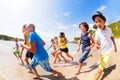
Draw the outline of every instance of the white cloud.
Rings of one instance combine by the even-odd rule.
[[[70,14],[70,12],[66,12],[65,11],[64,16],[69,16]]]
[[[74,25],[71,25],[71,27],[78,27],[80,25],[76,24],[72,24]]]
[[[102,11],[106,9],[106,6],[105,5],[101,5],[103,6],[99,6],[101,7],[96,10],[98,11]]]
[[[60,25],[59,24],[58,29],[69,29],[69,27],[64,25]]]

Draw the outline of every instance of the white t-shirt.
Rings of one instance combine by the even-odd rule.
[[[113,37],[114,36],[110,28],[106,27],[105,30],[102,30],[98,28],[95,35],[95,40],[98,40],[100,48],[99,52],[102,54],[109,53],[113,52],[112,51],[112,44],[111,37]]]

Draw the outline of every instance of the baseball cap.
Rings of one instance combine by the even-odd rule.
[[[105,22],[106,20],[105,16],[102,16],[104,15],[100,12],[99,11],[95,12],[96,13],[92,16],[92,20],[95,21],[95,17],[97,16],[101,17]]]

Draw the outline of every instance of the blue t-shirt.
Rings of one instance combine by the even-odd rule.
[[[29,32],[29,39],[30,43],[34,42],[36,45],[36,51],[34,55],[34,58],[38,60],[39,61],[45,60],[48,59],[48,54],[44,47],[42,43],[42,40],[39,35],[35,32],[31,32],[30,34]]]

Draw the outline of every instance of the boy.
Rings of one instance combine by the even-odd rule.
[[[35,26],[33,24],[29,24],[27,28],[27,33],[28,31],[29,35],[30,46],[24,45],[26,44],[22,44],[20,45],[29,51],[33,53],[34,53],[34,55],[30,64],[30,66],[33,70],[35,74],[34,80],[35,79],[39,79],[40,76],[39,75],[36,69],[35,68],[38,64],[45,70],[49,72],[51,72],[55,74],[57,74],[57,75],[59,78],[62,74],[61,73],[57,71],[52,69],[49,64],[48,55],[48,54],[44,47],[45,43],[35,31]]]
[[[92,17],[92,19],[96,24],[96,25],[98,28],[95,35],[95,48],[96,50],[99,49],[100,55],[100,62],[98,70],[94,78],[94,80],[98,80],[102,74],[102,73],[106,66],[108,60],[110,56],[110,53],[112,53],[112,42],[114,46],[114,51],[116,52],[117,51],[116,44],[115,43],[113,34],[110,28],[109,28],[105,25],[106,19],[101,12],[97,11]]]

